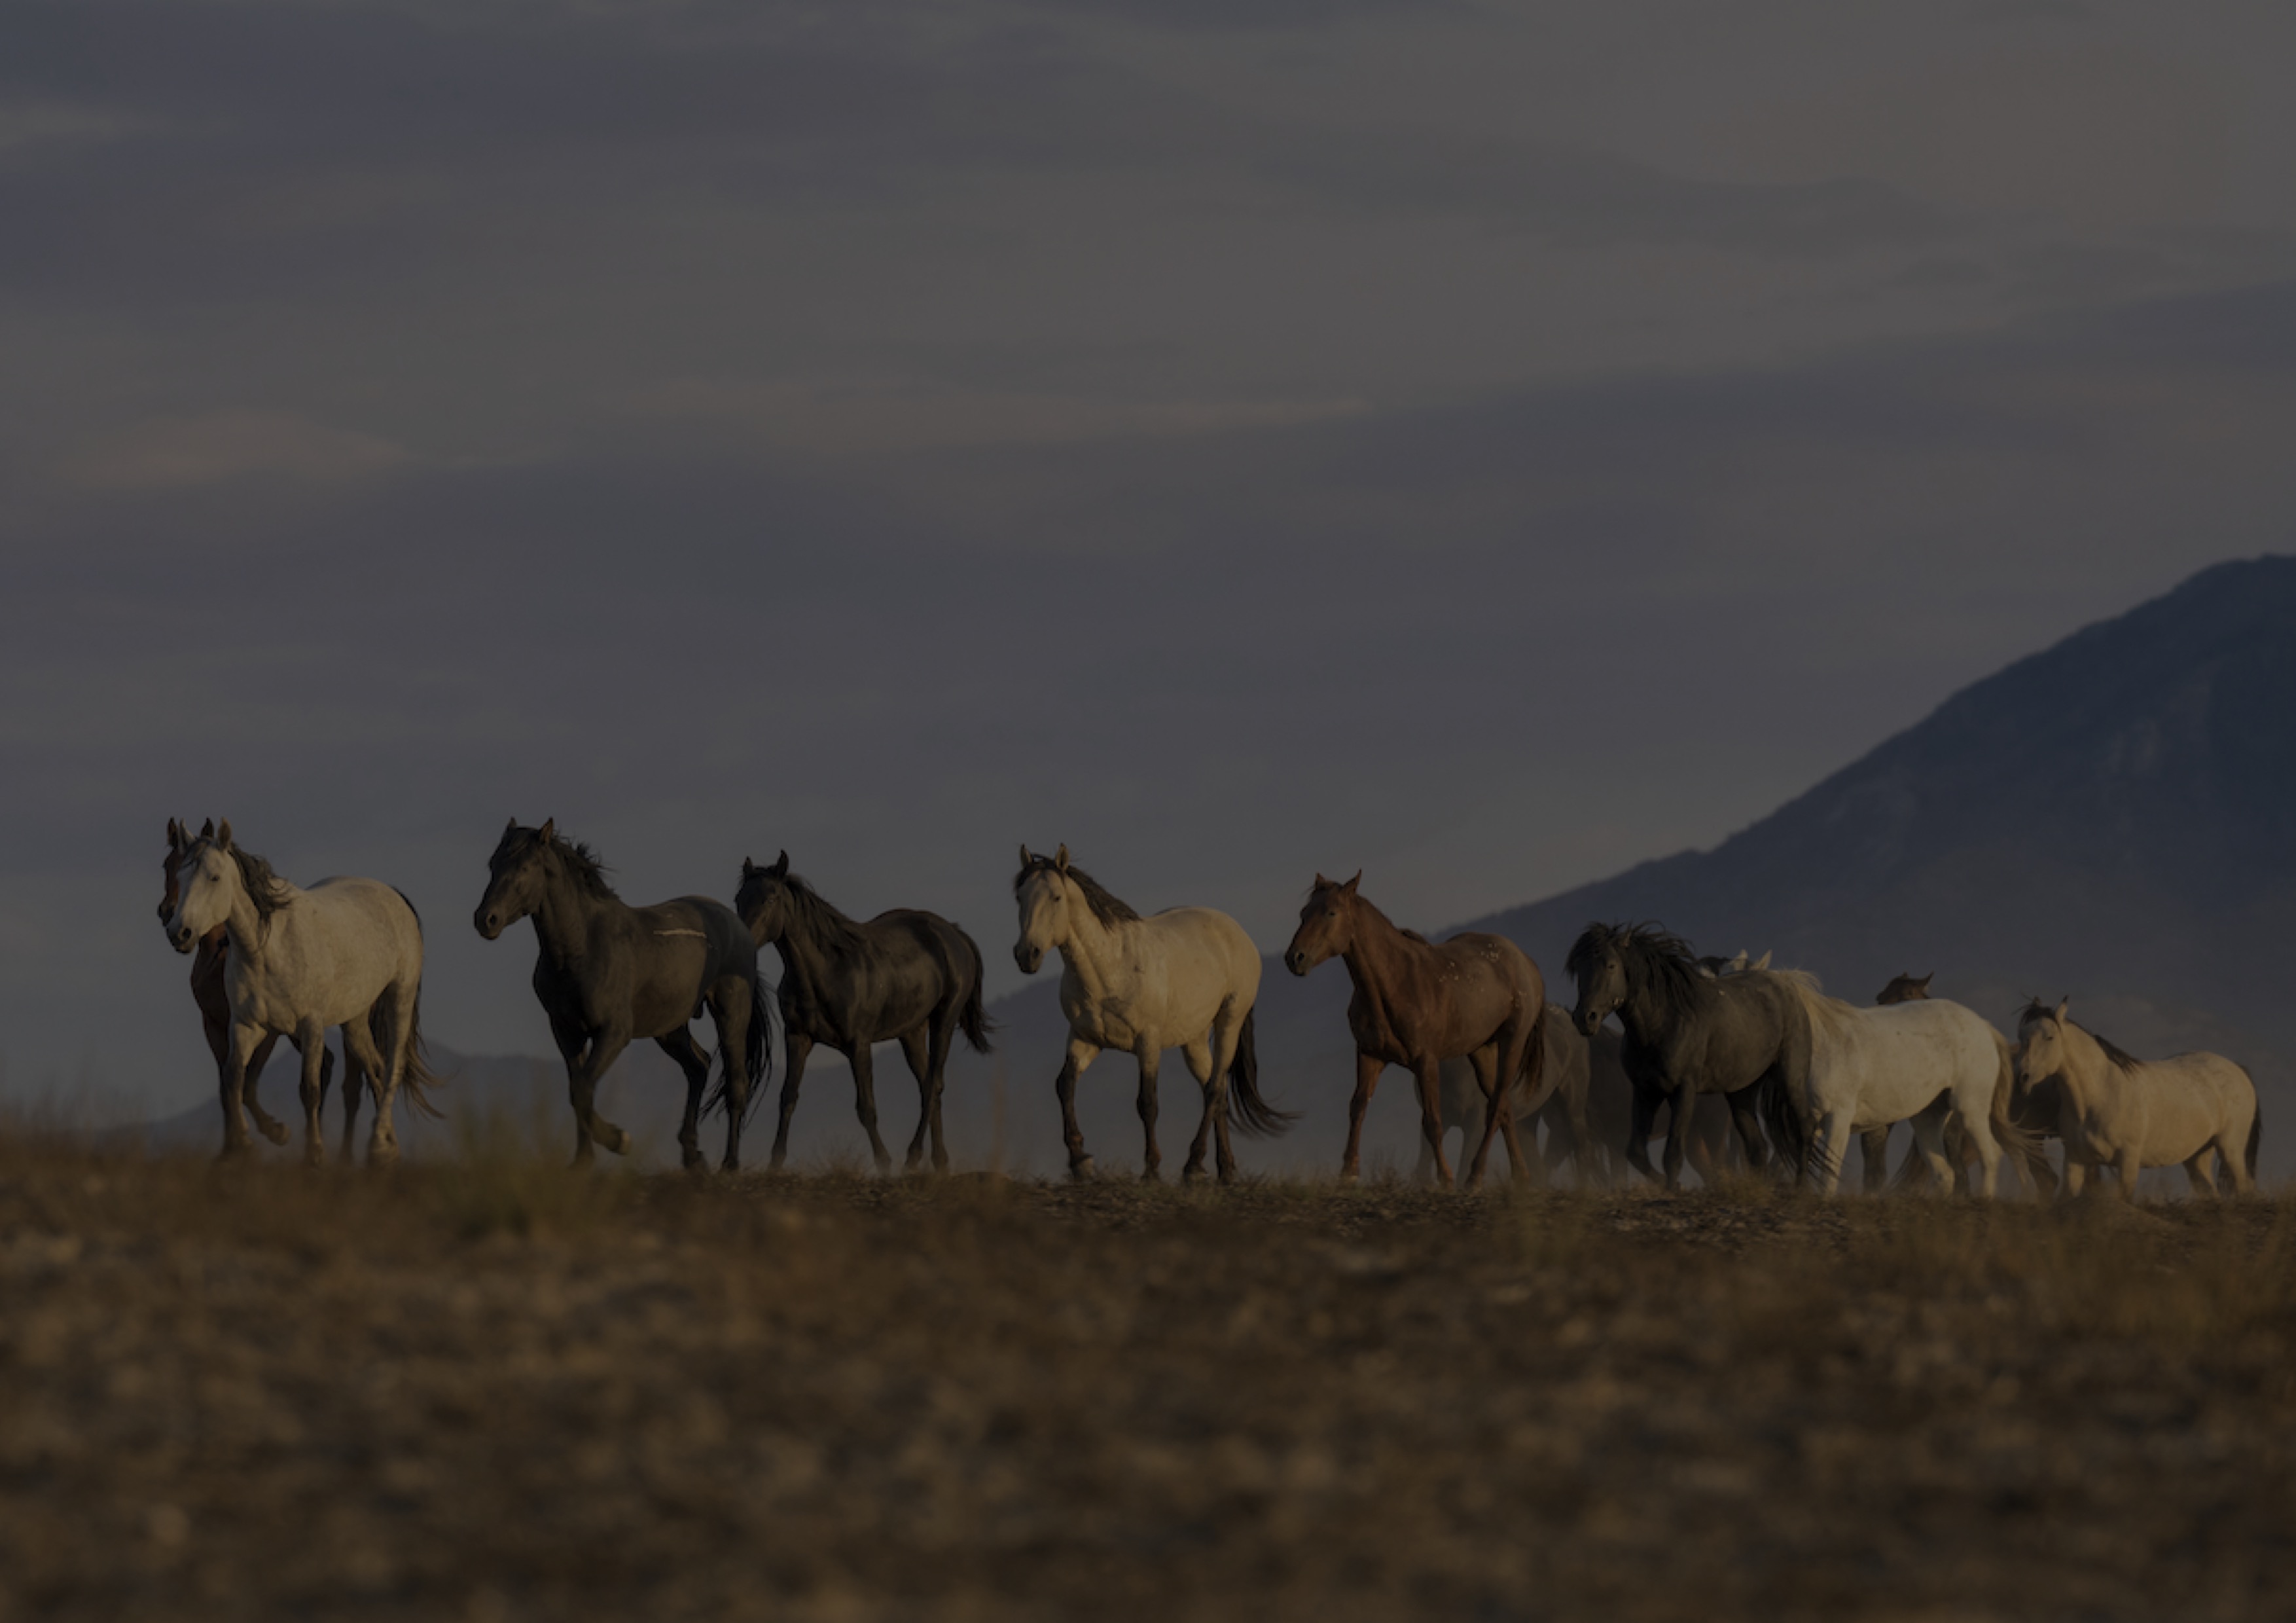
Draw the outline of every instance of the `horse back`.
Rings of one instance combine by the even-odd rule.
[[[423,954],[420,924],[406,897],[388,884],[364,877],[334,877],[298,890],[274,916],[258,952],[226,952],[226,977],[234,1012],[259,1005],[260,1018],[274,1029],[289,1030],[307,1017],[332,1026],[363,1017],[387,988],[420,981]]]

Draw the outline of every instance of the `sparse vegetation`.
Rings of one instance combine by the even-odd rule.
[[[1985,1207],[1945,1200],[1818,1201],[1755,1183],[1697,1193],[1447,1197],[1398,1184],[1263,1181],[1227,1190],[1095,1184],[568,1174],[522,1158],[508,1137],[450,1164],[371,1174],[97,1157],[29,1138],[0,1143],[0,1618],[1046,1617],[2257,1617],[2296,1610],[2296,1205]]]

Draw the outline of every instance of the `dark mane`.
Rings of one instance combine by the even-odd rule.
[[[1566,971],[1575,978],[1592,967],[1603,950],[1617,952],[1631,991],[1652,994],[1670,1015],[1688,1012],[1701,1007],[1713,982],[1702,972],[1695,954],[1688,943],[1652,923],[1608,925],[1591,923],[1574,943],[1566,960]]]
[[[236,864],[244,888],[258,915],[258,928],[267,929],[269,922],[288,900],[286,883],[276,874],[267,861],[234,844],[222,849]],[[214,838],[203,836],[184,852],[184,862],[188,863],[193,853],[201,846],[213,846]]]
[[[586,844],[574,841],[562,834],[553,834],[545,844],[560,856],[577,887],[595,898],[619,900],[605,876],[611,871]],[[505,831],[489,867],[501,861],[505,856],[543,847],[545,844],[541,828],[514,828]]]
[[[808,932],[816,942],[856,950],[866,944],[854,920],[821,896],[804,878],[795,875],[784,875],[782,880],[794,912],[802,919]]]
[[[2068,1017],[2063,1023],[2084,1032],[2112,1062],[2126,1073],[2145,1064],[2100,1033],[2079,1025]],[[2038,1017],[2056,1018],[2056,1011],[2035,997],[2020,1011],[2017,1023],[2020,1028]]]
[[[1016,894],[1032,874],[1041,871],[1061,873],[1078,886],[1094,914],[1104,926],[1139,921],[1140,916],[1132,907],[1112,894],[1084,870],[1071,864],[1063,870],[1057,868],[1054,859],[1040,854],[1031,856],[1028,863],[1016,874],[1013,886]]]

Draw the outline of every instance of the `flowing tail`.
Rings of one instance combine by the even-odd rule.
[[[1247,1012],[1240,1032],[1236,1050],[1229,1070],[1228,1103],[1239,1130],[1253,1137],[1281,1135],[1298,1119],[1297,1113],[1277,1109],[1267,1102],[1259,1092],[1255,1042],[1256,1008]]]
[[[426,1049],[420,1025],[421,983],[418,977],[414,994],[414,1006],[409,1023],[406,1051],[402,1059],[400,1085],[406,1091],[411,1108],[434,1119],[445,1119],[445,1113],[431,1103],[425,1088],[444,1086],[446,1079],[430,1069]],[[369,1013],[369,1029],[379,1053],[390,1052],[378,1017],[380,1004]],[[414,919],[419,942],[423,935],[419,911],[405,893],[393,887]],[[371,1079],[371,1085],[379,1085],[380,1079]]]
[[[2246,1142],[2244,1158],[2249,1178],[2253,1183],[2259,1159],[2261,1129],[2260,1095],[2257,1101]],[[2252,1093],[2254,1090],[2253,1077],[2243,1067],[2243,1074],[2249,1075]]]
[[[1809,1167],[1812,1141],[1792,1098],[1791,1087],[1773,1071],[1756,1084],[1758,1111],[1783,1166],[1787,1169],[1789,1182],[1799,1184],[1815,1174],[1822,1176],[1824,1169]]]
[[[754,972],[750,979],[752,1004],[741,1064],[748,1085],[741,1116],[745,1125],[764,1100],[773,1071],[774,1013],[777,1000],[764,985],[761,973]],[[704,1103],[704,1114],[712,1114],[728,1108],[727,1097],[734,1073],[734,1059],[729,1052],[724,1059],[718,1084]]]
[[[1993,1033],[1997,1054],[1998,1072],[1989,1115],[1989,1125],[1997,1142],[2016,1158],[2013,1164],[2023,1168],[2035,1183],[2037,1192],[2043,1192],[2035,1166],[2046,1166],[2040,1138],[2016,1121],[2014,1112],[2014,1067],[2013,1051],[2005,1038],[1997,1032]]]
[[[991,1034],[996,1029],[996,1024],[987,1017],[983,1007],[981,987],[983,970],[979,949],[969,935],[959,930],[958,934],[971,953],[971,988],[958,1017],[960,1028],[975,1051],[985,1055],[992,1051]]]

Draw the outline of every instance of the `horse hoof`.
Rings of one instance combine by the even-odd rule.
[[[1338,1176],[1338,1182],[1343,1185],[1353,1186],[1360,1182],[1359,1169],[1350,1166],[1342,1168]]]
[[[1072,1181],[1084,1182],[1092,1180],[1097,1173],[1093,1158],[1086,1156],[1071,1162],[1070,1175]]]
[[[1140,1182],[1146,1183],[1160,1183],[1162,1180],[1160,1170],[1155,1167],[1148,1167],[1144,1169],[1140,1176]]]
[[[288,1127],[283,1123],[273,1121],[260,1128],[264,1135],[273,1145],[284,1146],[289,1142],[290,1133]]]
[[[1181,1179],[1185,1184],[1193,1185],[1201,1183],[1206,1181],[1208,1174],[1202,1166],[1192,1164],[1184,1169]]]
[[[619,1156],[626,1156],[632,1151],[634,1141],[627,1131],[617,1128],[613,1138],[610,1141],[602,1141],[611,1152]]]

